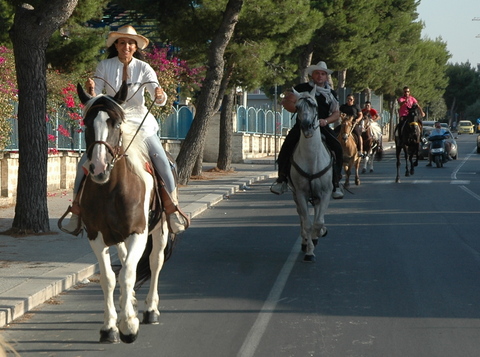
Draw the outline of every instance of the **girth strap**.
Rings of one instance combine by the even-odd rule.
[[[293,154],[291,158],[291,163],[298,172],[304,177],[310,180],[311,181],[318,178],[322,177],[332,166],[333,162],[333,158],[334,157],[330,156],[330,161],[328,165],[316,174],[310,174],[306,172],[302,169],[300,167],[293,159]]]

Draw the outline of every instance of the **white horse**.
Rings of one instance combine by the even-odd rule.
[[[364,163],[362,173],[370,172],[374,171],[373,165],[375,157],[378,159],[382,159],[381,158],[382,153],[379,151],[382,138],[382,130],[379,124],[371,119],[366,119],[368,120],[363,122],[367,124],[365,130],[367,135],[365,135],[363,140],[365,153]]]
[[[314,248],[319,238],[327,235],[327,229],[325,225],[324,216],[328,207],[333,188],[332,177],[332,167],[333,159],[328,149],[322,139],[319,122],[317,105],[314,88],[311,92],[305,92],[299,93],[294,90],[297,100],[296,104],[297,114],[301,132],[300,139],[292,155],[289,185],[293,193],[293,196],[300,219],[301,227],[302,249],[305,253],[304,261],[315,261]],[[313,204],[314,210],[313,222],[309,210],[309,203]]]

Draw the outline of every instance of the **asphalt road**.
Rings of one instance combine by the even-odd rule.
[[[97,342],[102,321],[102,292],[96,279],[72,289],[43,305],[3,331],[3,337],[13,342],[22,356],[120,356],[215,357],[282,356],[455,357],[478,356],[480,349],[480,288],[478,281],[480,270],[480,245],[477,219],[480,212],[480,156],[475,149],[476,136],[460,135],[458,139],[459,159],[447,163],[444,168],[425,167],[427,161],[420,161],[413,177],[402,177],[402,183],[394,183],[396,173],[393,152],[387,153],[383,161],[375,163],[375,173],[362,174],[362,186],[351,188],[343,200],[332,201],[326,219],[330,233],[316,246],[316,263],[303,263],[300,251],[298,220],[291,195],[275,196],[268,191],[270,182],[258,183],[220,203],[195,219],[193,226],[183,235],[172,258],[165,266],[160,277],[161,323],[153,326],[141,325],[139,339],[133,344],[104,345]],[[137,294],[141,314],[146,291],[143,287]]]

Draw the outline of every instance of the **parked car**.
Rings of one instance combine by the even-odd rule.
[[[435,127],[423,126],[422,140],[421,141],[419,151],[419,159],[428,159],[428,137],[430,133]],[[458,157],[458,147],[456,142],[452,133],[449,129],[444,128],[449,136],[449,138],[445,140],[450,143],[450,150],[449,155],[452,159],[456,160]],[[480,138],[477,138],[477,152],[480,153],[479,148],[480,142]]]
[[[470,121],[466,120],[462,120],[461,122],[460,120],[457,126],[457,131],[458,135],[463,134],[461,133],[468,134],[473,134],[474,132],[474,126]]]

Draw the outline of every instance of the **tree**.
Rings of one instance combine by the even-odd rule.
[[[243,0],[229,0],[223,13],[223,19],[210,45],[207,74],[200,94],[198,100],[197,108],[194,120],[177,157],[178,169],[178,184],[187,184],[199,153],[203,151],[206,133],[209,122],[214,113],[213,109],[219,92],[220,83],[223,77],[224,65],[224,57],[225,50],[233,34],[241,10],[243,5]]]
[[[68,20],[79,0],[51,0],[47,2],[39,1],[35,2],[36,7],[28,4],[17,5],[13,25],[10,31],[10,36],[13,43],[19,95],[18,119],[19,125],[19,163],[16,207],[11,233],[34,233],[50,231],[47,201],[47,153],[48,149],[46,127],[46,99],[47,95],[46,80],[46,49],[50,38],[55,31]]]
[[[448,65],[446,71],[449,81],[444,97],[447,105],[451,114],[451,120],[455,122],[457,113],[459,117],[457,121],[462,119],[464,115],[464,112],[468,106],[474,104],[478,98],[478,94],[480,91],[480,73],[474,70],[468,61],[467,63],[463,63],[452,65]]]

